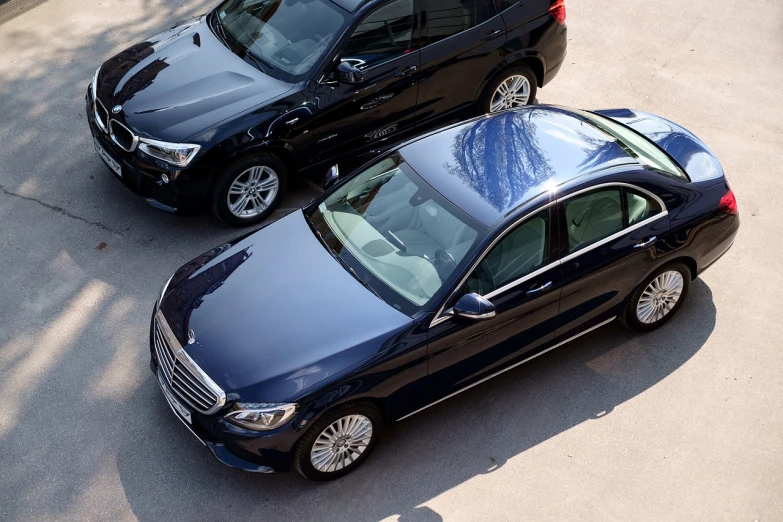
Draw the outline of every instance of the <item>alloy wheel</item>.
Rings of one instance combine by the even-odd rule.
[[[513,75],[504,80],[497,88],[493,94],[490,104],[490,112],[497,112],[503,110],[526,106],[530,98],[531,86],[529,81],[524,75]]]
[[[276,172],[268,166],[254,166],[243,171],[232,183],[227,194],[227,202],[230,212],[234,215],[241,218],[251,218],[257,216],[266,210],[274,201],[279,189],[280,183]]]
[[[684,286],[684,280],[682,274],[677,271],[670,270],[660,274],[651,281],[642,293],[637,304],[636,310],[636,314],[639,321],[645,324],[650,324],[660,320],[670,313],[681,297]]]
[[[322,431],[313,444],[310,454],[311,463],[315,469],[321,472],[332,472],[341,470],[355,462],[367,448],[372,438],[373,428],[371,420],[363,415],[355,414],[339,418]]]

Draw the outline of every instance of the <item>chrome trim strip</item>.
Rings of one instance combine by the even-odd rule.
[[[661,207],[662,211],[668,211],[663,201],[658,196],[647,190],[632,184],[623,182],[609,182],[588,187],[564,196],[557,199],[557,202],[564,201],[578,195],[598,189],[603,188],[618,186],[628,187],[643,193],[654,199]]]
[[[202,445],[206,446],[206,443],[202,439],[191,427],[180,415],[174,408],[165,396],[164,393],[164,400],[174,414],[176,418],[180,420],[180,421]]]
[[[179,380],[172,380],[171,388],[175,392],[187,402],[201,410],[209,408],[211,402],[205,401],[207,400],[197,398],[194,394],[183,386],[182,387],[183,381]]]
[[[560,261],[558,260],[537,270],[507,284],[488,293],[482,297],[488,300],[495,296],[500,294],[533,278],[560,264]]]
[[[634,225],[618,232],[599,241],[564,257],[560,261],[561,264],[569,261],[579,256],[602,246],[605,244],[615,240],[633,231],[651,223],[668,215],[668,213],[666,210]]]
[[[522,364],[548,352],[603,326],[615,320],[615,316],[596,325],[573,336],[536,354],[490,375],[453,393],[446,396],[398,419],[397,421],[403,420],[456,395],[491,379]]]
[[[109,120],[109,134],[113,142],[118,146],[124,150],[128,152],[133,152],[136,148],[138,144],[139,137],[136,135],[126,126],[114,119]],[[115,137],[112,128],[114,124],[118,125],[124,128],[132,137],[132,141],[130,149],[124,147]]]
[[[705,265],[699,270],[697,265],[697,272],[700,274],[705,270],[711,266],[716,262],[724,255],[728,252],[733,245],[734,241],[732,241],[730,245],[724,250],[714,259]]]
[[[668,211],[664,203],[658,196],[647,190],[632,184],[623,182],[610,182],[589,187],[561,197],[528,213],[513,223],[488,246],[455,288],[459,289],[473,271],[495,245],[499,241],[514,228],[526,219],[551,206],[575,196],[601,188],[617,186],[629,187],[651,197],[661,206],[662,212],[632,226],[624,229],[615,234],[585,248],[568,255],[516,280],[490,292],[482,297],[489,299],[551,269],[580,255],[588,252],[639,228],[655,221],[668,215]],[[438,310],[427,329],[433,327],[453,317],[444,313],[445,304],[454,296],[456,290],[451,293]]]
[[[209,408],[215,401],[214,397],[209,397],[204,391],[200,392],[197,390],[198,386],[190,378],[184,379],[181,377],[186,373],[180,370],[174,374],[174,378],[172,380],[172,386],[175,384],[194,401],[198,404],[203,407]]]
[[[177,373],[178,381],[186,385],[187,388],[197,394],[199,399],[209,404],[213,403],[216,399],[215,395],[209,390],[202,390],[198,383],[196,382],[196,378],[192,376],[187,372],[180,369]]]

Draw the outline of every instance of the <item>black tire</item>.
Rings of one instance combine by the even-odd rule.
[[[625,307],[621,317],[621,322],[631,329],[642,332],[651,331],[661,326],[671,319],[678,311],[687,297],[691,281],[691,273],[689,268],[684,263],[676,262],[661,267],[655,271],[642,282],[631,294],[626,301]],[[637,308],[640,298],[652,281],[662,274],[670,271],[674,271],[679,273],[682,278],[682,288],[679,297],[673,307],[662,317],[656,320],[649,322],[645,322],[640,319],[637,312]]]
[[[493,95],[500,85],[513,76],[518,75],[524,76],[528,80],[530,87],[530,91],[527,106],[535,102],[537,91],[537,78],[534,72],[528,67],[524,65],[517,65],[504,70],[497,74],[486,86],[480,100],[480,108],[481,114],[488,114],[491,112],[490,107]]]
[[[260,152],[241,157],[226,168],[216,182],[212,192],[211,205],[213,213],[222,221],[230,225],[240,227],[252,225],[260,222],[267,218],[279,205],[284,195],[288,182],[289,175],[288,170],[280,159],[272,153]],[[257,215],[241,217],[233,213],[229,207],[228,198],[228,192],[233,182],[242,176],[251,167],[265,167],[272,170],[278,179],[277,191],[272,200],[264,210]]]
[[[367,458],[374,448],[380,436],[383,425],[382,415],[378,408],[369,402],[358,402],[333,408],[320,417],[307,431],[299,441],[293,459],[293,466],[303,477],[317,481],[325,481],[337,479],[353,471]],[[323,431],[337,420],[350,415],[361,415],[370,420],[372,427],[372,432],[370,440],[367,444],[366,449],[352,462],[339,470],[325,472],[317,470],[311,461],[311,452],[314,444]]]

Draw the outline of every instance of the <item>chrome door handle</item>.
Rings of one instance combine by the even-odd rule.
[[[402,70],[395,74],[395,77],[403,77],[408,75],[416,71],[417,70],[417,66],[413,65],[411,66],[406,68]]]
[[[501,33],[502,31],[501,29],[497,29],[495,30],[487,33],[480,39],[483,40],[488,40],[493,38]]]
[[[552,285],[552,281],[551,281],[544,284],[537,288],[535,288],[526,292],[526,296],[530,296],[542,293],[548,290]]]
[[[651,245],[657,240],[657,236],[652,236],[651,238],[637,242],[634,246],[635,249],[639,249],[647,247]]]

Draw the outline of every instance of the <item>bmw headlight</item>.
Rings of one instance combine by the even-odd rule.
[[[91,91],[93,104],[95,103],[97,95],[97,83],[99,72],[100,74],[101,67],[99,67],[95,72],[93,78],[91,86]]]
[[[264,403],[236,403],[231,411],[225,415],[225,419],[234,424],[247,429],[259,431],[270,430],[280,426],[284,424],[293,417],[296,412],[298,405],[296,404]]]
[[[138,149],[153,157],[175,166],[182,167],[187,166],[200,149],[201,145],[180,143],[171,143],[145,138],[139,138]]]

